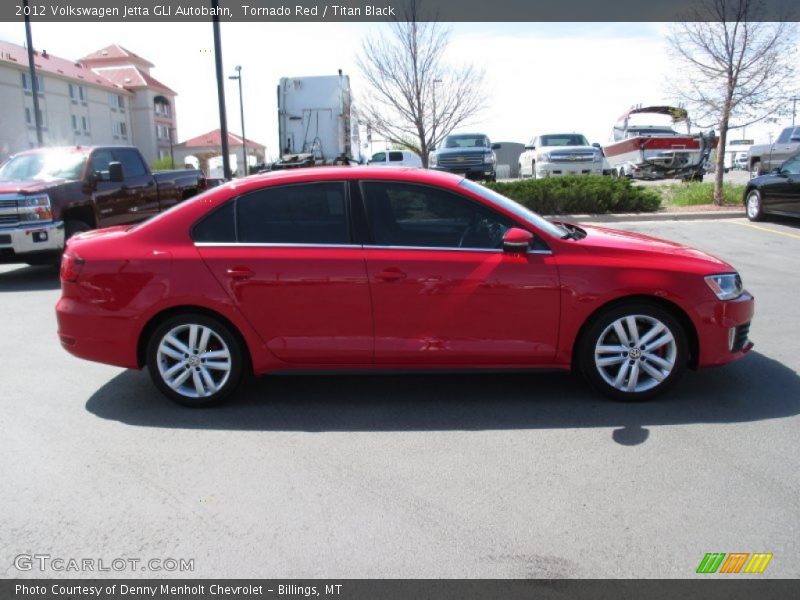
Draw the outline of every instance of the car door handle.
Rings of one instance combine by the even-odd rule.
[[[375,279],[388,282],[399,281],[406,278],[406,274],[401,270],[397,268],[387,268],[376,274]]]
[[[244,267],[231,267],[226,270],[226,274],[233,279],[243,280],[244,279],[248,279],[254,276],[256,274],[248,268]]]

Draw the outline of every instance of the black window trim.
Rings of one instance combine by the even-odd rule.
[[[420,246],[386,245],[375,244],[369,219],[369,213],[366,206],[366,194],[363,188],[363,183],[391,183],[424,187],[453,194],[472,204],[509,219],[517,227],[531,233],[547,248],[529,248],[528,254],[552,255],[552,250],[547,247],[542,237],[531,231],[528,225],[523,225],[514,217],[497,210],[493,207],[458,192],[421,182],[412,182],[390,179],[361,179],[357,181],[361,200],[363,212],[365,217],[368,236],[368,240],[364,244],[364,249],[395,249],[429,251],[456,251],[494,253],[501,253],[505,251],[501,248],[470,248],[443,246]]]
[[[190,229],[190,236],[194,245],[198,247],[276,247],[299,248],[359,248],[363,246],[354,241],[354,228],[351,216],[350,205],[351,201],[349,179],[332,179],[315,181],[299,182],[266,186],[249,191],[229,199],[225,201],[204,215],[193,224]],[[344,187],[344,198],[345,224],[347,228],[349,243],[345,244],[331,243],[299,243],[277,242],[239,242],[238,214],[237,205],[239,200],[253,194],[267,190],[273,190],[303,185],[330,184],[330,183],[339,184]],[[206,219],[228,206],[232,204],[234,228],[234,241],[228,242],[199,242],[194,240],[196,228]]]

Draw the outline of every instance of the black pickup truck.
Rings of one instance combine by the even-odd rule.
[[[96,228],[134,223],[148,218],[205,189],[205,180],[200,170],[181,170],[152,173],[136,147],[118,146],[44,148],[21,152],[11,157],[0,166],[0,263],[48,264],[58,261],[66,240],[74,234]]]

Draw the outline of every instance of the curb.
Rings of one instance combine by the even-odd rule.
[[[731,210],[729,211],[670,212],[652,213],[597,214],[557,215],[549,215],[551,219],[590,223],[609,223],[643,221],[678,221],[724,219],[746,218],[746,213],[742,210]]]

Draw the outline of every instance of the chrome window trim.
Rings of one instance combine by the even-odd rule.
[[[340,248],[359,249],[364,246],[352,244],[333,244],[311,243],[261,243],[239,242],[194,242],[194,247],[259,247],[278,248],[282,247],[291,248]]]
[[[227,242],[195,242],[194,247],[251,247],[256,248],[260,247],[271,248],[331,248],[393,250],[434,251],[498,253],[503,253],[503,249],[475,248],[462,248],[415,246],[360,245],[301,243],[249,243]],[[552,250],[536,249],[529,249],[527,254],[546,255],[553,255]]]

